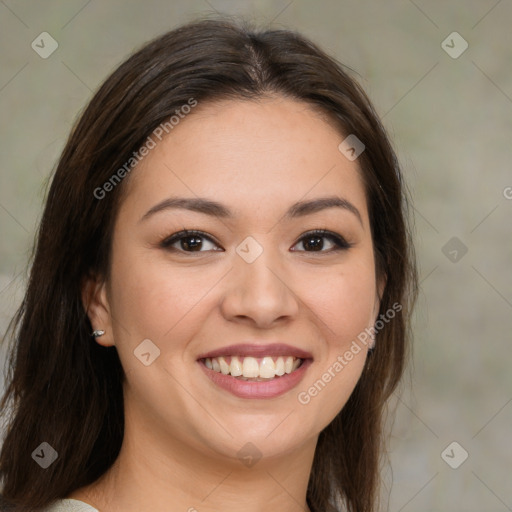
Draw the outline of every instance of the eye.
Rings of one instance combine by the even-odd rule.
[[[214,246],[218,247],[211,237],[200,231],[196,230],[183,230],[172,235],[161,242],[160,246],[171,251],[194,252],[205,252],[213,249],[208,248],[208,243]],[[179,243],[179,247],[172,247]],[[207,241],[206,246],[203,240]],[[201,250],[206,247],[205,251]],[[213,250],[218,251],[218,249],[214,249]]]
[[[161,247],[171,251],[186,252],[194,252],[223,251],[213,240],[210,236],[201,231],[195,230],[183,230],[172,235],[161,242]],[[295,245],[301,244],[306,250],[302,252],[317,252],[328,253],[348,249],[353,246],[346,241],[343,237],[335,233],[325,230],[314,230],[303,235]],[[325,251],[325,246],[324,239],[329,240],[328,245],[332,246]],[[292,249],[295,253],[298,249]],[[178,243],[179,247],[175,247]]]
[[[303,235],[299,241],[303,246],[305,248],[313,249],[304,251],[306,252],[332,252],[349,249],[353,245],[346,241],[343,237],[327,230],[314,230]],[[331,246],[331,250],[324,250],[324,244],[323,239],[328,239]]]

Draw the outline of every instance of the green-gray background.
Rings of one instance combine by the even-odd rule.
[[[413,195],[416,224],[415,233],[422,289],[415,318],[415,344],[412,377],[396,402],[398,415],[390,442],[391,469],[383,470],[389,493],[389,511],[512,511],[512,442],[512,378],[509,371],[512,333],[512,249],[511,236],[512,188],[511,157],[512,87],[511,0],[431,1],[422,0],[360,1],[255,0],[251,1],[206,0],[180,1],[91,0],[53,1],[0,0],[0,150],[0,327],[3,332],[23,293],[24,273],[37,223],[40,217],[46,183],[75,118],[101,82],[132,50],[155,36],[193,18],[217,12],[248,17],[264,24],[300,30],[357,72],[393,139]],[[58,43],[58,49],[44,60],[30,46],[42,32],[48,32]],[[470,457],[457,469],[452,469],[440,455],[454,440],[459,444],[445,456],[454,466],[465,449]],[[460,56],[454,58],[464,47],[464,39],[469,46]]]

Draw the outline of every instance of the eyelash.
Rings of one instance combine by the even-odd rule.
[[[298,252],[319,253],[331,253],[346,250],[352,247],[354,245],[348,242],[341,236],[327,230],[317,229],[308,232],[303,235],[299,239],[294,245],[303,241],[309,237],[313,237],[315,236],[329,239],[334,243],[336,247],[326,251],[322,250],[318,251],[307,251],[303,250]],[[204,238],[217,245],[219,245],[210,236],[203,232],[198,230],[183,230],[168,237],[161,242],[160,246],[165,249],[171,251],[192,254],[197,253],[208,252],[210,251],[187,251],[170,246],[183,239],[193,236],[197,236]],[[214,251],[218,253],[222,251]]]

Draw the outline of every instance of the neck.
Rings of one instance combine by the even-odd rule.
[[[306,493],[317,440],[316,437],[289,453],[268,458],[264,457],[253,463],[212,454],[205,454],[202,450],[194,449],[166,435],[157,435],[127,416],[124,437],[121,451],[115,463],[98,481],[71,494],[70,497],[85,501],[102,512],[133,512],[143,510],[158,512],[215,512],[219,510],[226,512],[238,512],[242,507],[245,512],[260,512],[273,509],[283,512],[309,511],[306,502]]]

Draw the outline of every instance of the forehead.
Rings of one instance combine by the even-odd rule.
[[[363,216],[367,216],[364,188],[357,161],[349,161],[337,148],[345,136],[331,121],[307,103],[283,97],[271,97],[257,100],[229,100],[201,103],[189,114],[183,117],[132,171],[125,196],[134,209],[147,208],[171,195],[194,197],[208,197],[226,204],[240,217],[262,208],[279,210],[298,200],[337,194],[355,203]]]

